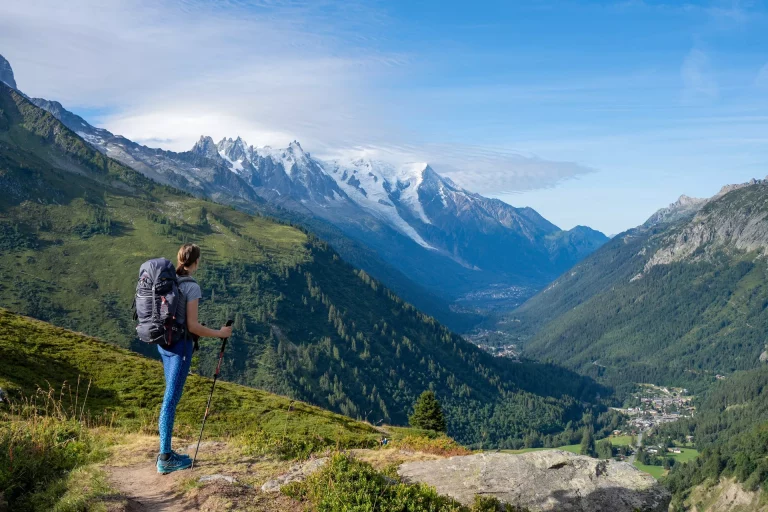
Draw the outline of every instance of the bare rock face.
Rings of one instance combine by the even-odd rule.
[[[13,71],[9,62],[0,54],[0,81],[5,82],[9,86],[14,89],[18,88],[17,87],[14,76]]]
[[[667,512],[671,497],[670,493],[652,477],[627,463],[594,459],[558,450],[547,450],[521,454],[485,453],[439,460],[404,463],[397,472],[407,481],[424,483],[435,487],[440,494],[448,495],[465,504],[471,504],[476,495],[493,496],[502,502],[534,511],[625,512]]]

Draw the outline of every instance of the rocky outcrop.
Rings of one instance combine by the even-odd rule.
[[[707,257],[715,251],[721,249],[749,252],[754,251],[764,251],[768,246],[768,223],[765,222],[768,217],[768,183],[764,180],[753,180],[746,184],[726,187],[702,208],[698,212],[692,220],[669,235],[645,265],[645,272],[655,266],[686,260],[695,261]]]
[[[511,505],[529,509],[533,512],[543,511],[616,512],[658,512],[667,511],[671,498],[669,492],[650,476],[627,463],[594,459],[558,450],[546,450],[522,454],[484,453],[433,461],[411,462],[401,465],[398,472],[403,479],[410,482],[421,482],[435,487],[440,494],[448,495],[465,504],[471,504],[476,495],[491,496]]]
[[[654,213],[643,225],[643,227],[650,227],[662,224],[671,223],[686,217],[692,217],[709,199],[693,198],[685,195],[681,195],[676,202],[672,203],[667,207],[661,209]]]
[[[262,492],[278,492],[283,486],[293,482],[300,482],[305,480],[308,476],[317,471],[327,464],[329,458],[323,457],[321,458],[313,459],[294,465],[285,473],[263,484],[261,488]]]
[[[209,482],[225,482],[230,484],[234,484],[238,482],[236,478],[232,476],[220,474],[216,474],[208,475],[200,477],[198,481],[202,483]]]
[[[761,500],[761,492],[746,491],[741,485],[732,479],[723,479],[715,485],[708,483],[694,487],[686,501],[684,510],[692,512],[768,512],[768,505]],[[674,511],[683,510],[682,508],[672,507]]]

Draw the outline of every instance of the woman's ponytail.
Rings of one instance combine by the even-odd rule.
[[[177,262],[178,262],[176,270],[177,275],[181,276],[189,274],[187,268],[195,264],[199,259],[201,252],[199,247],[195,244],[188,243],[181,246],[177,255]]]

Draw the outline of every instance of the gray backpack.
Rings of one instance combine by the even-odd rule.
[[[138,322],[136,329],[138,337],[142,342],[162,345],[168,347],[184,335],[185,326],[176,322],[176,311],[180,302],[179,298],[181,294],[175,268],[171,262],[164,258],[157,258],[148,261],[141,265],[134,300],[134,320]]]

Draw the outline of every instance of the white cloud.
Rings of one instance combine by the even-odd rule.
[[[718,97],[719,93],[719,88],[712,67],[709,56],[703,51],[699,49],[693,48],[686,56],[682,64],[680,73],[683,84],[682,98],[684,103],[689,104],[696,104],[704,102],[710,102]]]
[[[442,175],[450,178],[460,186],[473,192],[493,196],[514,192],[553,187],[562,181],[595,172],[591,167],[573,162],[546,160],[532,154],[511,150],[503,150],[496,147],[492,149],[468,144],[428,144],[379,147],[370,146],[353,148],[327,148],[315,155],[327,160],[363,157],[387,161],[400,164],[414,162],[428,162],[435,171]]]
[[[399,159],[424,160],[474,190],[520,190],[549,185],[590,170],[575,164],[554,162],[502,148],[442,143],[434,133],[418,133],[409,128],[407,102],[398,106],[389,85],[407,83],[413,55],[381,51],[376,43],[386,35],[388,18],[381,12],[353,1],[329,5],[323,2],[204,2],[197,0],[129,0],[118,2],[71,0],[64,2],[29,0],[22,2],[4,2],[0,8],[0,51],[13,65],[19,87],[28,94],[61,101],[66,107],[96,112],[88,118],[111,131],[148,145],[175,150],[188,150],[201,134],[219,137],[240,135],[256,145],[284,145],[296,138],[310,151],[329,152],[366,148]]]

